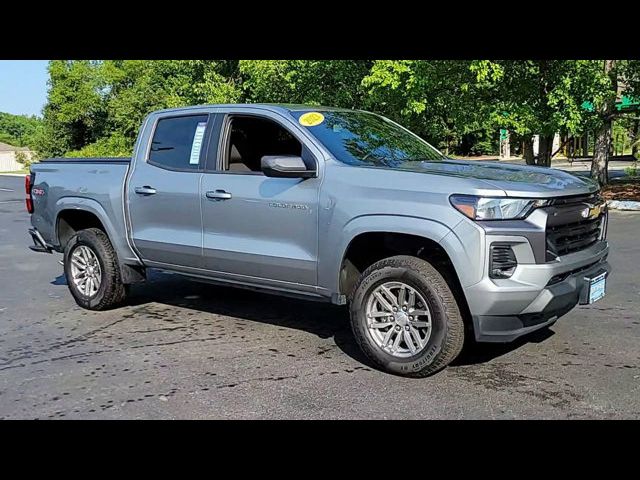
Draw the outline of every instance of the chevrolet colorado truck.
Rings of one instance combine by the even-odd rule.
[[[124,302],[128,284],[143,281],[149,268],[166,270],[217,283],[348,305],[353,333],[364,354],[379,368],[401,375],[423,377],[444,368],[460,353],[465,338],[486,342],[506,342],[551,324],[578,304],[589,304],[603,297],[608,274],[607,211],[594,181],[549,168],[450,159],[409,130],[379,115],[363,111],[308,106],[255,104],[251,105],[213,105],[164,110],[150,113],[141,127],[132,158],[98,158],[48,159],[33,165],[25,181],[27,209],[31,215],[32,251],[61,252],[69,290],[79,306],[94,310],[108,309]]]

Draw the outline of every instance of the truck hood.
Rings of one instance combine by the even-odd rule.
[[[598,190],[598,184],[589,178],[575,175],[559,170],[550,168],[518,165],[481,161],[467,161],[448,159],[439,161],[412,162],[407,166],[403,165],[400,169],[405,171],[467,178],[481,180],[494,187],[503,190],[507,196],[530,197],[540,197],[563,196],[592,193]]]

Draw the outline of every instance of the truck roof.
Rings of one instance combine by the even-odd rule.
[[[253,108],[258,107],[273,111],[284,112],[300,111],[304,110],[325,111],[352,111],[351,109],[325,106],[298,104],[272,103],[254,103],[252,104],[246,103],[240,104],[207,104],[157,110],[156,112],[177,112],[186,111],[203,108]]]

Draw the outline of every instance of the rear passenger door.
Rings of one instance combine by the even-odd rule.
[[[200,207],[200,181],[206,154],[205,142],[208,127],[213,123],[214,116],[207,113],[157,116],[153,126],[144,157],[135,162],[135,169],[130,176],[128,186],[128,201],[133,243],[145,262],[150,266],[198,268],[202,266],[202,237]]]
[[[320,177],[304,179],[296,178],[273,178],[265,176],[260,168],[260,158],[264,155],[301,155],[318,171],[318,160],[296,132],[292,125],[270,112],[261,115],[244,111],[223,116],[217,166],[203,174],[202,183],[203,251],[205,268],[226,279],[287,289],[315,291],[317,283],[318,221],[318,200]]]

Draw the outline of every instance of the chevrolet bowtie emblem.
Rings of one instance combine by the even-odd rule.
[[[588,204],[586,204],[587,208],[583,209],[581,212],[582,217],[591,219],[596,218],[601,214],[603,206],[603,204],[594,205]]]

